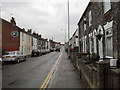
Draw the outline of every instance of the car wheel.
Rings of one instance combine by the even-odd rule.
[[[6,63],[3,61],[0,63],[3,65]]]
[[[26,57],[24,57],[24,61],[26,61]]]
[[[17,60],[17,63],[21,62],[20,61],[19,57]]]

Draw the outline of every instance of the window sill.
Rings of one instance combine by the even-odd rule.
[[[110,13],[111,9],[107,10],[109,11],[104,12],[104,15],[108,15],[106,14]]]
[[[106,57],[106,58],[113,59],[113,57],[107,56]]]

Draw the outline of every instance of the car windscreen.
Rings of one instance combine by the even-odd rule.
[[[37,52],[39,50],[33,50],[33,52]]]
[[[5,53],[5,55],[12,55],[16,53],[14,52],[9,52]]]

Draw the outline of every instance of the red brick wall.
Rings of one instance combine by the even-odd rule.
[[[11,36],[11,32],[14,31],[18,31],[19,32],[17,27],[8,22],[4,20],[2,20],[2,49],[6,49],[8,51],[12,51],[19,50],[20,44],[20,32],[19,35],[16,37]]]

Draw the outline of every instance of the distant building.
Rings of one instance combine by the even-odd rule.
[[[3,37],[0,37],[0,41],[1,41],[2,38],[2,44],[1,46],[1,42],[0,44],[0,48],[2,46],[2,48],[1,48],[3,52],[4,50],[4,52],[11,51],[20,51],[24,54],[27,55],[31,55],[32,49],[46,49],[55,48],[59,45],[61,44],[59,43],[57,43],[52,40],[51,42],[51,39],[49,43],[48,39],[41,38],[41,34],[40,36],[39,34],[34,32],[32,34],[32,30],[30,29],[29,28],[27,32],[24,28],[22,29],[16,25],[15,19],[12,16],[12,20],[11,18],[10,22],[7,21],[3,19],[1,19],[2,21],[2,31],[0,31],[0,35],[1,33],[3,34],[1,36]]]
[[[23,29],[19,28],[21,27],[16,26],[16,23],[14,18],[12,16],[11,22],[5,21],[7,20],[2,19],[2,50],[7,52],[8,51],[21,51],[22,53],[26,55],[30,55],[31,54],[32,46],[32,42],[31,44],[32,40],[31,32],[29,30],[28,32]]]
[[[38,37],[36,33],[35,32],[32,34],[33,38],[33,49],[38,49],[37,41],[37,37]]]
[[[52,49],[53,47],[53,40],[49,39],[49,48]]]
[[[20,32],[19,27],[17,27],[15,22],[13,17],[11,21],[12,22],[5,21],[7,20],[2,19],[2,49],[8,51],[14,51],[19,50],[20,44]]]
[[[19,49],[23,54],[27,55],[31,55],[32,49],[33,48],[32,45],[32,39],[31,30],[29,30],[27,31],[29,32],[25,31],[25,29],[21,29],[20,32],[20,47]]]
[[[72,36],[70,40],[70,44],[69,42],[70,46],[70,50],[71,49],[78,52],[79,50],[79,35],[78,31],[79,31],[77,28],[76,30]]]
[[[42,49],[42,44],[41,46],[42,43],[41,42],[42,38],[41,40],[41,35],[38,35],[37,44],[38,49],[42,50],[40,49]]]

